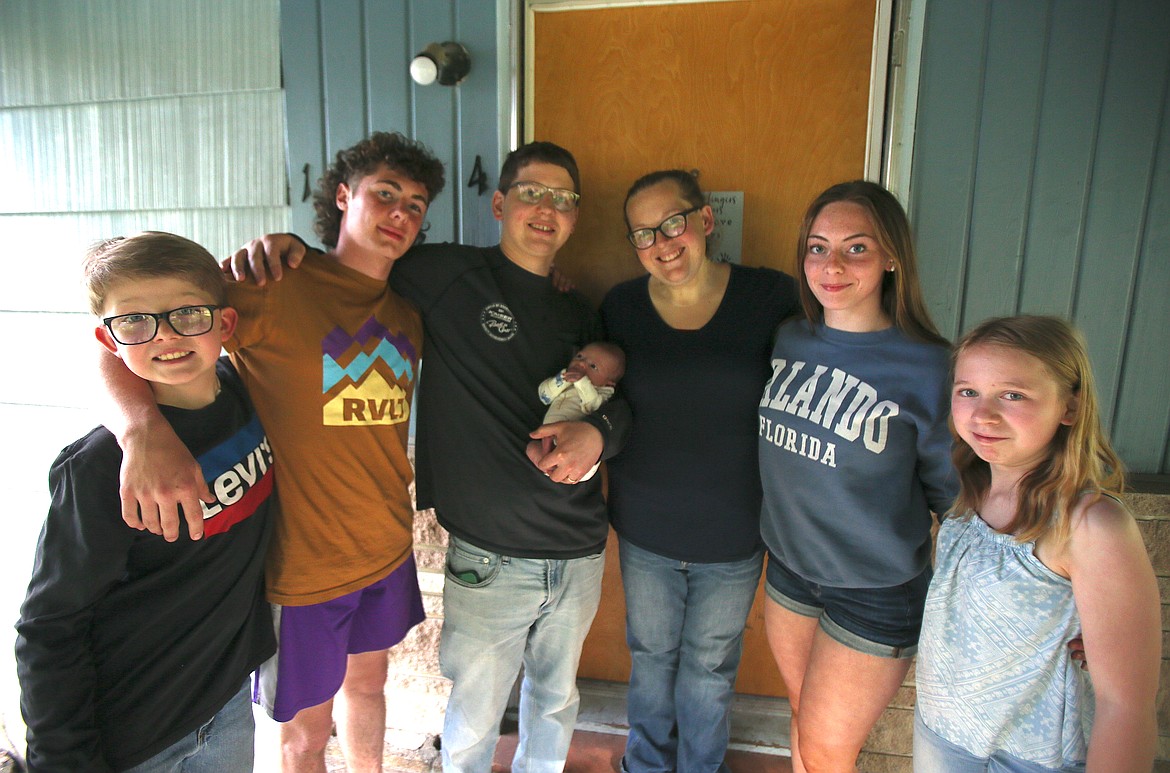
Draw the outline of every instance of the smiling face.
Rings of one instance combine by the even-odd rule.
[[[351,186],[343,182],[337,187],[336,205],[343,212],[335,253],[342,262],[366,273],[380,273],[383,267],[387,276],[393,263],[414,243],[423,222],[428,207],[428,193],[424,185],[382,163],[373,173],[364,176]]]
[[[562,212],[554,208],[551,195],[546,195],[535,204],[521,202],[515,187],[505,192],[496,191],[493,195],[492,204],[493,215],[502,223],[501,248],[507,257],[522,268],[546,276],[557,253],[573,232],[579,214],[576,208],[568,212]],[[576,190],[571,175],[564,167],[546,162],[532,162],[518,169],[515,182],[535,182],[552,189]]]
[[[878,241],[876,229],[867,211],[857,203],[845,201],[827,203],[818,213],[811,226],[802,261],[804,274],[810,289],[823,308],[826,326],[852,332],[871,332],[889,327],[892,323],[882,308],[882,285],[886,272],[895,270],[895,260],[884,253]]]
[[[1038,358],[1017,349],[993,344],[976,344],[960,351],[955,362],[955,375],[951,401],[953,423],[958,434],[993,471],[1023,473],[1035,468],[1049,453],[1049,448],[1060,426],[1072,424],[1076,413],[1076,398],[1063,388]]]
[[[671,238],[659,231],[655,232],[655,243],[645,249],[635,249],[636,255],[653,280],[676,286],[685,285],[697,276],[706,258],[706,237],[712,232],[714,225],[713,214],[709,206],[703,206],[686,216],[686,230],[678,236]],[[631,232],[645,228],[657,228],[664,220],[694,208],[693,204],[684,198],[677,184],[669,180],[664,180],[633,195],[626,204],[626,214]]]
[[[211,331],[198,336],[181,336],[164,320],[159,321],[157,333],[153,339],[143,344],[125,345],[115,342],[105,325],[99,325],[94,332],[100,343],[120,358],[132,372],[150,383],[159,403],[186,408],[202,407],[214,400],[217,383],[215,365],[223,343],[234,329],[237,317],[234,309],[224,308],[215,311]],[[136,313],[160,313],[186,306],[214,304],[214,299],[187,280],[176,277],[129,278],[114,284],[107,290],[101,316],[106,317]]]

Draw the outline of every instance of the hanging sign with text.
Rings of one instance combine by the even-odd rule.
[[[714,229],[708,240],[707,248],[708,256],[713,260],[719,262],[742,263],[743,215],[744,191],[715,191],[707,194],[708,202],[712,209],[714,217]]]

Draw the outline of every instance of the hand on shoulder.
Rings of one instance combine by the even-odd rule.
[[[222,266],[223,270],[237,281],[246,281],[250,278],[258,285],[263,286],[269,278],[278,281],[282,278],[284,266],[295,268],[301,263],[307,252],[306,245],[293,234],[269,234],[252,240],[238,250],[230,257],[224,260]]]

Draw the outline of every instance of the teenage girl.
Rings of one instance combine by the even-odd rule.
[[[937,332],[926,311],[917,279],[916,259],[906,215],[894,196],[876,183],[857,181],[831,186],[810,205],[801,227],[799,284],[805,318],[785,324],[778,333],[772,358],[772,374],[759,405],[758,443],[763,492],[761,531],[769,551],[765,616],[769,642],[788,690],[793,713],[791,736],[794,772],[853,771],[862,743],[904,680],[917,645],[930,570],[931,511],[945,513],[957,490],[948,432],[949,345]]]
[[[1121,489],[1123,470],[1101,427],[1090,365],[1083,341],[1066,321],[1049,317],[1023,316],[988,320],[966,335],[956,349],[951,405],[961,492],[939,532],[935,578],[930,588],[917,671],[918,699],[914,746],[915,773],[1010,771],[1150,771],[1156,742],[1155,700],[1160,666],[1160,605],[1155,577],[1135,521],[1112,493]],[[1065,643],[1082,631],[1090,672],[1085,673],[1071,660]]]

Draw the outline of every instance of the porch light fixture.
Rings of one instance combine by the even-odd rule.
[[[410,73],[413,80],[420,85],[429,85],[437,80],[440,85],[453,86],[463,81],[469,73],[471,65],[469,53],[466,48],[457,42],[449,41],[441,43],[433,43],[429,45],[410,62]]]

